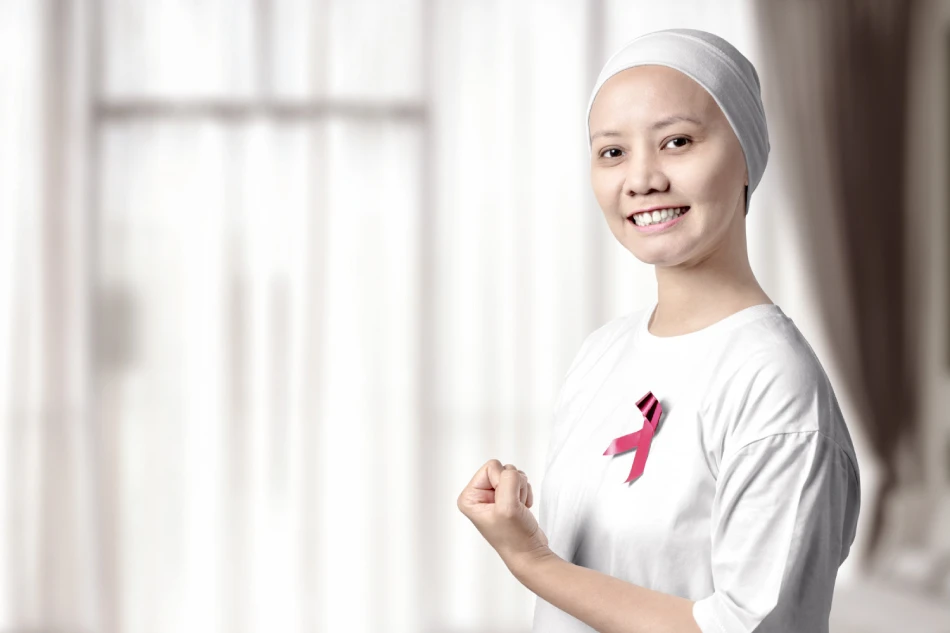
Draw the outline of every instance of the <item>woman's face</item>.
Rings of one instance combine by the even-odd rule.
[[[744,247],[745,188],[748,178],[742,147],[717,103],[703,87],[684,74],[667,66],[645,65],[626,69],[607,79],[596,96],[590,114],[592,188],[613,234],[639,261],[660,266],[693,266],[703,261],[740,239]],[[642,227],[628,219],[633,212],[657,207],[690,207],[684,215],[669,222]],[[666,121],[680,115],[694,120]]]

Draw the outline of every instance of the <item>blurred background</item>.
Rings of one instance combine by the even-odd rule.
[[[863,493],[858,539],[839,575],[832,616],[834,633],[950,632],[950,123],[950,0],[783,1],[477,0],[0,0],[0,630],[59,633],[296,632],[526,633],[535,601],[456,507],[457,494],[490,457],[517,464],[540,490],[554,397],[580,342],[596,327],[655,299],[655,276],[614,240],[590,191],[584,112],[595,78],[607,57],[631,37],[660,28],[693,27],[720,33],[751,59],[759,71],[771,134],[771,156],[748,220],[750,258],[762,286],[804,332],[831,378],[859,453]]]

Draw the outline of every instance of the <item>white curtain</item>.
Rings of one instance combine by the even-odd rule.
[[[749,0],[719,3],[426,1],[52,1],[9,0],[0,4],[0,213],[0,628],[115,633],[211,631],[527,631],[534,601],[455,506],[456,494],[490,457],[518,464],[540,487],[552,405],[562,376],[585,335],[607,320],[655,298],[653,274],[613,240],[590,191],[583,117],[590,88],[607,54],[632,36],[657,28],[690,26],[719,32],[757,61]],[[749,221],[752,263],[767,291],[802,325],[824,361],[821,329],[801,283],[797,245],[786,233],[791,204],[779,194],[780,161],[774,154]]]

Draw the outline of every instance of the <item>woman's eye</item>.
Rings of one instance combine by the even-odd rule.
[[[675,141],[680,141],[691,142],[688,138],[684,137],[676,137],[672,139],[667,143],[667,146]],[[682,147],[685,145],[680,145],[676,147]]]
[[[683,147],[687,144],[692,142],[688,137],[676,137],[667,142],[666,147],[677,141],[681,141],[684,142],[672,148],[675,149]],[[615,158],[619,155],[608,155],[609,152],[621,152],[621,150],[617,148],[607,148],[600,152],[599,156],[603,158]]]

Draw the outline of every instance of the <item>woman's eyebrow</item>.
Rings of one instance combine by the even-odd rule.
[[[678,122],[689,122],[698,125],[703,125],[700,121],[688,115],[676,114],[661,119],[654,123],[650,128],[654,130],[662,128]]]
[[[687,122],[701,126],[702,122],[688,115],[674,114],[657,121],[650,126],[650,130],[657,130],[668,126],[678,122]],[[601,136],[608,137],[622,136],[621,132],[614,130],[602,130],[595,133],[591,136],[591,141]]]

